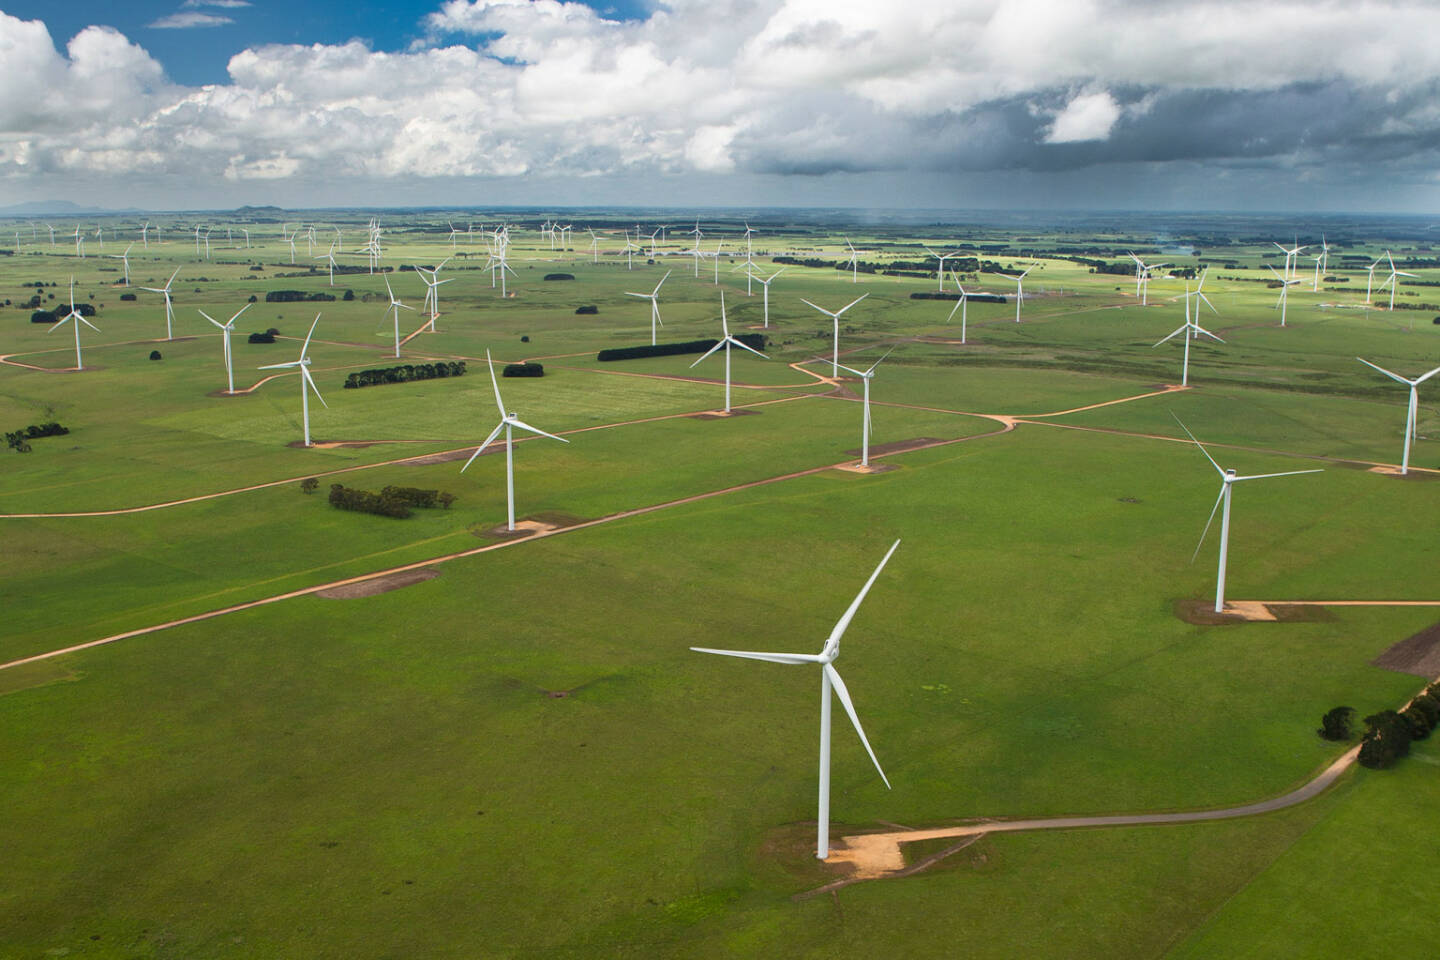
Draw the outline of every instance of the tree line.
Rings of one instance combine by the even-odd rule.
[[[409,382],[463,376],[466,371],[465,361],[453,362],[442,361],[437,363],[408,364],[385,368],[370,369],[350,373],[343,385],[346,390],[374,385]]]

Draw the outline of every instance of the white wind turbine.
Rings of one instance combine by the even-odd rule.
[[[594,233],[593,229],[587,228],[587,231],[592,238],[591,248],[592,256],[592,263],[598,264],[598,246],[599,240],[598,236]]]
[[[82,260],[85,256],[84,249],[85,240],[77,224],[74,235],[77,254]]]
[[[47,222],[46,225],[50,235],[50,245],[53,249],[55,245],[55,228]]]
[[[283,241],[288,243],[290,247],[290,264],[295,264],[296,251],[295,246],[295,237],[298,230],[286,236],[282,230],[282,237]]]
[[[869,294],[865,294],[845,306],[838,311],[832,312],[809,301],[801,298],[803,302],[820,312],[832,317],[833,325],[833,343],[832,376],[839,377],[838,350],[839,320],[841,315],[866,298]]]
[[[76,364],[76,370],[83,370],[80,336],[80,325],[84,324],[99,333],[99,328],[92,324],[76,309],[74,301],[74,281],[72,276],[70,282],[70,310],[67,315],[48,328],[47,332],[52,332],[62,326],[67,322],[72,322],[75,336]]]
[[[651,313],[652,333],[652,346],[657,343],[657,328],[664,325],[661,321],[658,305],[658,294],[661,287],[672,271],[668,270],[650,294],[624,292],[629,296],[649,300],[652,307]]]
[[[957,309],[961,312],[962,320],[962,332],[961,343],[965,345],[966,341],[968,302],[969,291],[965,291],[954,271],[951,271],[951,276],[959,292],[959,300],[947,318],[947,323],[953,320],[953,316]]]
[[[1312,293],[1318,293],[1318,284],[1320,279],[1321,269],[1321,263],[1324,258],[1322,253],[1311,257],[1315,264],[1312,285]]]
[[[133,247],[133,243],[128,245],[124,253],[117,255],[107,255],[109,258],[122,259],[124,271],[124,285],[129,287],[130,283],[128,263],[128,254]]]
[[[953,253],[943,255],[925,245],[921,246],[933,257],[937,259],[937,290],[943,293],[943,279],[945,260],[958,258],[962,255],[958,251]]]
[[[1215,468],[1222,479],[1222,487],[1192,558],[1192,563],[1203,544],[1216,512],[1223,505],[1216,592],[1215,613],[1224,613],[1224,595],[1231,507],[1231,492],[1234,482],[1324,472],[1319,469],[1315,469],[1246,476],[1238,476],[1235,470],[1222,468],[1176,416],[1177,422]]]
[[[329,276],[329,285],[333,287],[334,283],[333,275],[336,264],[334,256],[335,247],[332,243],[326,255],[311,258],[317,260],[328,260]]]
[[[394,358],[400,358],[400,341],[398,327],[398,309],[404,309],[414,311],[413,307],[405,305],[395,297],[387,276],[385,281],[390,302],[387,312],[394,313]]]
[[[848,263],[852,269],[852,283],[858,283],[858,259],[859,253],[853,246],[846,236],[845,240],[849,253]]]
[[[1016,298],[1016,315],[1015,322],[1020,323],[1021,307],[1023,299],[1023,279],[1035,267],[1031,266],[1017,276],[1002,274],[999,275],[1015,281],[1017,285]]]
[[[1141,298],[1143,306],[1148,306],[1148,283],[1150,279],[1150,271],[1169,264],[1161,263],[1147,265],[1133,253],[1128,253],[1137,265],[1137,297]]]
[[[1288,298],[1288,287],[1300,284],[1303,280],[1296,278],[1287,280],[1267,265],[1270,270],[1280,284],[1281,291],[1280,296],[1275,306],[1281,310],[1281,327],[1286,326],[1286,309]]]
[[[1293,276],[1294,270],[1294,264],[1297,259],[1300,252],[1307,247],[1298,244],[1298,239],[1296,245],[1292,248],[1287,248],[1278,243],[1271,242],[1285,254],[1286,258],[1284,270],[1285,278],[1289,279]]]
[[[842,365],[840,368],[861,378],[863,382],[862,460],[861,467],[869,467],[869,441],[872,428],[872,423],[870,411],[870,383],[874,376],[874,371],[885,358],[894,350],[893,346],[864,372]]]
[[[1396,269],[1389,251],[1387,249],[1386,258],[1391,273],[1380,286],[1381,291],[1389,284],[1391,290],[1389,310],[1393,312],[1394,308],[1395,293],[1398,286],[1398,277],[1418,278],[1416,274],[1400,271]]]
[[[624,251],[627,257],[627,270],[633,270],[633,254],[640,251],[642,249],[638,243],[631,241],[629,232],[627,230],[626,235],[626,241]],[[639,235],[637,231],[637,240]]]
[[[142,242],[144,249],[148,249],[148,239],[149,221],[146,221],[141,228],[142,238]]]
[[[724,412],[728,414],[731,410],[731,360],[730,349],[732,344],[755,354],[763,359],[768,359],[766,355],[754,349],[731,335],[728,330],[728,320],[726,315],[723,289],[721,295],[723,338],[689,366],[693,368],[724,346],[725,352],[725,403]]]
[[[1371,302],[1372,289],[1373,281],[1373,275],[1376,268],[1382,262],[1382,258],[1377,258],[1369,267],[1367,273],[1367,293],[1365,302],[1368,306]]]
[[[167,340],[173,339],[173,309],[171,295],[171,287],[180,268],[178,266],[163,288],[139,288],[146,291],[160,293],[165,297],[165,311],[167,327]]]
[[[230,336],[234,329],[235,321],[253,304],[247,303],[224,324],[217,321],[201,310],[197,311],[214,326],[221,330],[223,339],[222,341],[223,357],[227,372],[228,393],[234,394],[232,356]]]
[[[487,362],[498,408],[502,415],[502,420],[466,462],[461,471],[463,473],[470,465],[497,437],[503,429],[505,434],[507,498],[507,529],[511,531],[515,530],[514,517],[513,442],[513,428],[517,427],[533,434],[568,443],[566,439],[542,431],[521,421],[515,413],[506,411],[493,370],[493,361],[487,348]]]
[[[429,328],[431,332],[435,332],[435,321],[438,317],[438,286],[454,279],[438,280],[438,272],[448,262],[448,258],[432,270],[428,271],[430,275],[427,279],[425,269],[417,265],[413,267],[417,273],[427,285],[427,290],[424,307],[428,307],[429,317]]]
[[[1202,291],[1205,276],[1203,272],[1199,284],[1193,293],[1187,288],[1184,301],[1185,309],[1185,321],[1182,326],[1152,346],[1157,347],[1183,333],[1185,337],[1184,346],[1184,356],[1182,368],[1182,386],[1188,386],[1188,362],[1191,340],[1203,335],[1209,337],[1217,342],[1224,343],[1223,339],[1200,326],[1198,322],[1200,302],[1202,302],[1214,312],[1219,314]],[[1191,314],[1191,297],[1196,299],[1193,320]]]
[[[1411,444],[1417,434],[1418,406],[1418,386],[1426,380],[1440,372],[1440,368],[1434,369],[1413,380],[1394,373],[1364,359],[1356,357],[1361,362],[1398,382],[1405,384],[1409,387],[1409,393],[1401,474],[1407,476]]]
[[[98,227],[94,234],[97,239],[99,250],[103,255],[104,251],[103,227]]]
[[[839,699],[867,752],[888,789],[890,785],[865,735],[847,688],[833,664],[839,653],[840,642],[862,602],[888,561],[900,544],[897,539],[830,633],[819,655],[760,652],[691,647],[692,651],[791,665],[818,664],[822,667],[821,685],[822,697],[820,724],[818,809],[817,822],[817,859],[826,860],[829,854],[829,804],[832,689]]]
[[[304,342],[300,355],[297,360],[284,363],[262,366],[259,370],[296,368],[300,374],[302,401],[303,441],[306,447],[311,446],[308,416],[308,397],[307,388],[313,391],[322,404],[328,408],[309,371],[310,360],[307,355],[308,347],[321,314],[318,313]]]
[[[761,283],[763,290],[764,325],[767,330],[769,325],[768,316],[768,304],[769,286],[771,282],[783,272],[784,268],[781,268],[767,279],[762,278],[753,274],[747,274],[753,279]]]

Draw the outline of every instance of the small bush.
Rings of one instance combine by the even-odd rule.
[[[565,273],[552,273],[544,276],[542,280],[549,281],[561,281],[574,280],[575,278],[573,274]]]
[[[158,361],[163,359],[160,350],[152,350],[149,355],[149,359],[152,361]]]
[[[247,342],[253,344],[271,344],[275,343],[275,334],[268,332],[253,332],[247,337]]]
[[[502,377],[544,377],[544,369],[542,364],[531,362],[516,364],[508,364],[503,368]]]
[[[137,301],[137,295],[133,293],[123,293],[119,296],[121,301]]]
[[[1371,769],[1384,769],[1392,766],[1395,760],[1408,754],[1412,737],[1412,725],[1395,710],[1387,710],[1364,718],[1367,728],[1357,759],[1364,766]]]
[[[338,483],[332,483],[328,499],[329,504],[339,509],[368,513],[396,518],[405,518],[411,516],[411,511],[405,502],[394,499],[389,499],[370,491],[346,487]]]
[[[291,290],[268,291],[265,296],[265,302],[327,302],[336,300],[335,295],[322,292],[310,292]]]
[[[54,312],[42,310],[36,310],[30,315],[30,323],[51,324],[57,322],[58,318]]]
[[[594,315],[598,314],[598,307],[594,305],[582,305],[575,310],[575,314],[580,315]]]
[[[318,480],[312,477],[303,479],[299,485],[301,492],[307,494],[313,494],[318,487]]]
[[[523,335],[520,339],[522,343],[527,343],[531,341],[528,335]]]
[[[1325,713],[1322,719],[1322,726],[1317,732],[1321,738],[1331,741],[1341,741],[1351,739],[1351,722],[1355,712],[1350,706],[1338,706]]]

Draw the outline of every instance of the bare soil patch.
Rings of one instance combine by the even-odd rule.
[[[759,415],[762,411],[746,408],[732,408],[728,413],[722,410],[710,411],[698,414],[692,415],[688,418],[699,420],[711,420],[726,419],[731,417],[747,415]]]
[[[585,522],[584,518],[560,512],[547,512],[532,515],[516,520],[514,530],[509,530],[505,524],[500,524],[486,528],[471,527],[471,532],[476,536],[490,539],[503,540],[517,539],[571,526]]]
[[[925,437],[911,439],[870,446],[870,453],[872,457],[904,452],[925,447],[941,442],[938,438]],[[862,452],[859,448],[846,450],[847,455],[859,457]]]
[[[400,572],[357,582],[344,584],[316,592],[319,597],[338,599],[350,599],[368,597],[377,595],[433,579],[439,576],[439,571],[433,568],[420,568]]]
[[[1226,604],[1226,612],[1218,613],[1214,610],[1214,601],[1187,598],[1175,601],[1174,610],[1176,616],[1185,622],[1198,625],[1226,625],[1250,622],[1260,618],[1246,615],[1236,609],[1230,604]],[[1271,616],[1265,619],[1275,619]]]
[[[1435,480],[1440,479],[1440,474],[1425,471],[1412,468],[1408,473],[1401,473],[1399,467],[1381,466],[1371,466],[1369,472],[1404,480]]]
[[[1393,645],[1372,661],[1372,665],[1397,672],[1415,675],[1430,679],[1440,675],[1440,622]]]
[[[900,468],[895,464],[879,464],[873,463],[864,465],[857,463],[839,465],[835,469],[846,472],[869,475],[892,471]]]

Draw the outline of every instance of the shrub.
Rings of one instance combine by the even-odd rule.
[[[68,434],[69,430],[56,422],[50,422],[45,424],[28,426],[5,434],[7,445],[18,452],[23,453],[32,452],[28,440],[50,436],[58,436]]]
[[[598,307],[594,305],[582,305],[575,310],[575,314],[580,315],[593,315],[598,314]]]
[[[303,479],[299,485],[301,492],[307,494],[313,494],[318,487],[318,480],[312,477]]]
[[[597,361],[613,361],[648,357],[703,353],[715,346],[719,341],[711,339],[684,342],[605,349],[597,354]],[[740,334],[736,339],[757,350],[763,350],[766,344],[766,340],[763,334],[755,333]]]
[[[1395,760],[1408,754],[1412,735],[1412,726],[1394,710],[1387,710],[1366,717],[1367,731],[1363,739],[1357,759],[1364,766],[1371,769],[1385,769],[1392,765]]]
[[[439,494],[439,490],[428,490],[419,488],[388,485],[382,489],[380,496],[384,498],[398,500],[412,506],[422,508],[434,508]]]
[[[522,335],[521,340],[522,343],[527,343],[531,341],[528,335]]]
[[[355,298],[354,291],[351,289],[347,289],[344,293],[342,297],[342,301],[353,301]]]
[[[42,310],[35,310],[30,317],[30,323],[54,324],[59,319],[54,312]]]
[[[575,278],[573,274],[565,273],[552,273],[544,276],[542,280],[549,281],[559,281],[574,280]]]
[[[502,377],[542,377],[544,373],[543,365],[539,363],[526,362],[518,364],[508,364],[503,368]]]
[[[247,343],[258,344],[273,344],[275,341],[275,334],[268,332],[252,332],[247,339]]]
[[[149,355],[149,359],[152,361],[162,360],[162,355],[160,351],[156,350],[152,350]]]
[[[1325,740],[1336,741],[1348,740],[1351,736],[1351,729],[1350,725],[1355,711],[1349,706],[1338,706],[1325,713],[1322,719],[1322,726],[1316,733]]]
[[[133,293],[123,293],[119,296],[121,301],[137,301],[137,295]]]
[[[373,492],[354,488],[347,488],[338,483],[332,483],[328,499],[330,504],[339,509],[368,513],[397,518],[405,518],[411,516],[411,511],[403,501],[386,498]]]

